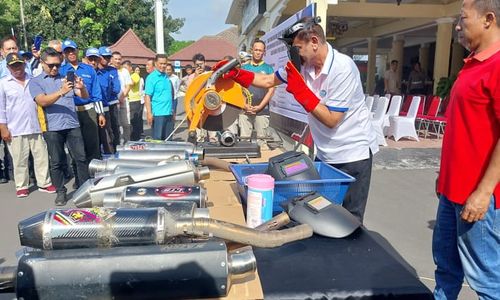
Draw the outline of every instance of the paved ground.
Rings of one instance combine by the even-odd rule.
[[[367,228],[380,233],[401,256],[406,261],[414,268],[416,276],[431,289],[434,287],[434,266],[432,261],[431,248],[432,229],[434,224],[437,201],[433,191],[435,177],[439,162],[440,140],[427,140],[422,142],[406,141],[397,142],[389,141],[389,146],[382,149],[380,153],[375,156],[372,182],[365,221]],[[55,196],[33,191],[28,198],[20,199],[15,198],[13,182],[0,185],[0,221],[2,226],[0,248],[0,258],[5,258],[6,262],[2,265],[13,265],[16,261],[16,253],[20,248],[16,222],[52,207]],[[463,300],[476,299],[475,294],[465,285],[459,298]],[[0,295],[0,300],[14,298],[14,295]],[[67,186],[71,191],[71,181]],[[67,207],[73,206],[70,202]],[[423,143],[428,143],[423,147]]]

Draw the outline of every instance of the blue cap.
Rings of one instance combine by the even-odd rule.
[[[112,56],[112,52],[110,48],[105,46],[101,46],[99,49],[99,54],[102,56]]]
[[[18,52],[20,56],[25,56],[29,58],[30,58],[34,55],[29,51],[25,51],[21,50]]]
[[[71,48],[76,49],[78,48],[75,42],[71,40],[67,39],[68,40],[63,41],[62,45],[62,49],[63,51],[67,48]]]
[[[100,56],[99,51],[97,48],[91,48],[87,49],[85,56],[88,57],[92,56],[96,56],[98,57]]]

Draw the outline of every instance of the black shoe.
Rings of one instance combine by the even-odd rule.
[[[66,197],[66,193],[58,193],[55,200],[55,205],[58,206],[63,206],[65,205],[67,201]]]
[[[4,178],[0,178],[0,184],[4,184],[8,182],[8,180]]]
[[[76,190],[81,186],[75,181],[72,186],[74,190]]]

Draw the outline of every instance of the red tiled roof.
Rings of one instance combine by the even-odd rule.
[[[187,47],[169,56],[169,60],[173,61],[177,60],[181,61],[181,65],[192,64],[192,57],[198,53],[202,53],[205,57],[206,61],[209,66],[223,58],[223,57],[228,55],[236,57],[237,53],[237,41],[235,37],[232,42],[233,37],[238,35],[231,35],[231,30],[235,30],[232,28],[224,31],[215,36],[205,36]]]
[[[123,60],[130,60],[134,64],[146,65],[147,59],[155,57],[156,53],[144,45],[144,44],[131,28],[128,29],[116,43],[109,47],[113,51],[117,51],[121,53]]]

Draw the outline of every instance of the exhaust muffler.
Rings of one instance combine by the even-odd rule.
[[[194,184],[201,180],[209,178],[209,169],[206,167],[196,167],[192,162],[186,161],[178,161],[159,166],[134,170],[133,172],[116,174],[88,180],[82,184],[78,190],[74,194],[72,198],[76,207],[91,207],[92,201],[102,201],[105,193],[120,193],[128,186],[153,187],[175,184]]]
[[[175,237],[190,236],[207,238],[216,237],[243,244],[266,248],[277,247],[293,241],[308,238],[313,234],[311,226],[304,224],[283,230],[261,231],[239,225],[208,218],[182,218],[183,214],[176,214],[163,208],[136,208],[132,209],[122,208],[115,209],[109,208],[93,208],[91,209],[52,209],[21,221],[18,226],[21,245],[45,250],[79,248],[104,248],[122,246],[157,244],[166,244]]]
[[[207,194],[206,190],[198,185],[185,186],[183,185],[167,185],[160,187],[127,187],[120,193],[105,193],[102,199],[92,198],[91,202],[75,203],[76,206],[80,208],[87,207],[126,207],[130,208],[139,207],[163,207],[169,203],[192,203],[199,208],[206,208]]]
[[[48,299],[52,300],[81,298],[100,299],[177,299],[219,298],[227,295],[233,282],[253,278],[256,270],[256,259],[250,247],[243,248],[228,252],[225,243],[215,240],[209,240],[205,242],[101,249],[76,249],[45,251],[27,251],[20,257],[17,267],[8,267],[0,268],[5,274],[4,287],[15,291],[18,299]]]

